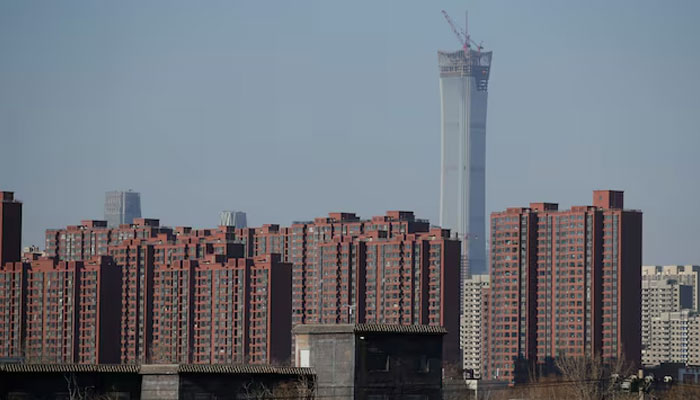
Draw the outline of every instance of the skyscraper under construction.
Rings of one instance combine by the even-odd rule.
[[[452,52],[438,51],[438,59],[440,72],[441,116],[441,172],[440,225],[458,235],[462,242],[462,259],[461,270],[462,280],[466,279],[470,273],[486,273],[485,192],[485,151],[486,137],[487,91],[492,52],[483,51],[481,46],[472,42],[467,32],[458,27],[443,10],[444,15],[463,46],[462,50]]]

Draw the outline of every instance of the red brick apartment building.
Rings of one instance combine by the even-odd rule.
[[[110,257],[96,257],[87,261],[58,261],[48,258],[35,260],[30,263],[14,262],[0,267],[0,294],[9,312],[0,314],[1,335],[0,346],[5,356],[14,357],[24,356],[29,361],[56,363],[85,363],[114,362],[118,360],[118,348],[113,345],[119,341],[119,309],[116,301],[119,297],[119,270]]]
[[[117,362],[128,363],[163,361],[204,363],[237,362],[269,363],[286,360],[291,354],[291,325],[314,323],[353,323],[426,324],[444,326],[451,333],[445,338],[445,355],[458,355],[459,309],[459,241],[450,238],[449,231],[430,227],[428,221],[416,219],[411,211],[390,211],[385,215],[362,220],[352,213],[333,213],[313,221],[295,223],[288,227],[276,225],[240,229],[224,226],[211,229],[174,228],[162,227],[157,219],[138,218],[131,224],[109,229],[105,221],[87,220],[64,229],[51,229],[46,231],[46,255],[58,261],[37,260],[25,265],[5,264],[0,279],[13,280],[19,275],[23,285],[7,294],[18,299],[8,304],[16,317],[8,318],[11,333],[0,332],[1,339],[9,343],[2,351],[6,354],[16,354],[23,346],[26,310],[37,307],[26,294],[29,274],[36,264],[53,262],[62,265],[82,265],[98,256],[112,260],[120,276],[114,281],[120,292],[108,301],[118,308],[117,336],[112,342],[118,344]]]
[[[642,218],[641,211],[623,209],[623,192],[598,190],[593,192],[593,206],[575,206],[568,210],[559,210],[555,203],[532,203],[526,208],[513,208],[491,214],[491,286],[485,312],[488,318],[484,358],[485,378],[516,382],[527,378],[527,369],[537,366],[546,372],[556,357],[563,354],[574,357],[599,355],[606,359],[624,359],[639,366],[641,350],[641,306],[640,302],[641,280]]]
[[[209,260],[195,260],[177,261],[170,266],[157,265],[154,270],[152,358],[156,361],[174,361],[182,363],[279,363],[287,360],[291,353],[291,265],[281,262],[278,253],[254,258],[234,258],[224,262],[222,258],[213,257]]]
[[[344,323],[427,324],[447,327],[444,350],[448,360],[458,356],[459,324],[459,241],[450,237],[449,231],[431,227],[427,221],[416,219],[411,211],[390,211],[385,215],[362,220],[353,213],[335,213],[306,222],[297,222],[285,228],[274,225],[236,230],[236,235],[244,246],[244,253],[251,257],[269,252],[281,254],[286,262],[292,263],[292,324]]]

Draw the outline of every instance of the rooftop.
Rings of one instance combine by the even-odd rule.
[[[363,333],[408,334],[437,335],[443,335],[448,332],[444,327],[427,325],[401,325],[379,324],[370,324],[365,323],[361,324],[312,324],[298,325],[293,329],[293,333],[298,334],[319,334],[342,333]]]
[[[120,373],[143,374],[174,374],[178,373],[225,374],[272,374],[295,375],[313,375],[314,371],[310,368],[252,364],[157,364],[145,365],[123,364],[31,364],[9,363],[0,365],[0,373]]]

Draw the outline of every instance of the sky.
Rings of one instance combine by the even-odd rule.
[[[558,202],[561,208],[592,203],[592,189],[625,190],[625,207],[644,211],[643,262],[647,264],[700,264],[700,185],[698,157],[700,150],[700,2],[694,1],[387,1],[118,1],[0,1],[0,189],[14,191],[23,204],[23,245],[44,245],[44,231],[103,217],[104,191],[132,189],[141,192],[143,216],[157,218],[166,226],[216,227],[221,209],[246,210],[250,226],[310,219],[335,211],[355,212],[366,218],[396,209],[413,210],[418,216],[438,223],[440,162],[440,112],[437,49],[454,50],[460,46],[440,12],[443,8],[459,22],[468,8],[471,37],[494,52],[489,88],[487,131],[487,213],[540,201]]]

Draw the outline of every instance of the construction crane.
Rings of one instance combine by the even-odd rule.
[[[478,44],[470,38],[469,34],[467,29],[461,29],[452,19],[445,10],[442,10],[442,14],[443,14],[447,22],[450,26],[453,32],[457,37],[465,52],[465,56],[468,57],[470,48],[472,44],[476,46],[478,53],[483,49],[483,42]],[[465,20],[466,24],[468,24],[468,14]]]

